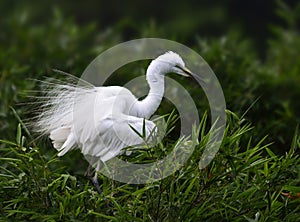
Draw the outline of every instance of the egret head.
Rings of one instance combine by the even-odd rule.
[[[162,74],[172,73],[176,73],[183,76],[188,77],[194,76],[196,74],[193,74],[190,70],[185,67],[185,64],[183,60],[178,54],[171,51],[169,51],[159,56],[154,60],[152,62],[150,66],[149,65],[150,71],[153,67],[154,71],[153,69],[152,71]]]

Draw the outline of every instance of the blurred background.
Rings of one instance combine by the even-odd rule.
[[[300,42],[299,34],[300,24],[300,1],[240,1],[236,0],[220,1],[199,0],[181,1],[118,1],[88,0],[79,2],[69,1],[31,1],[1,0],[0,11],[0,130],[1,138],[14,139],[18,121],[11,108],[12,106],[21,118],[28,118],[28,107],[19,104],[28,101],[27,90],[36,89],[37,85],[30,78],[41,79],[45,76],[56,76],[51,69],[58,69],[80,76],[84,69],[99,53],[123,41],[146,37],[166,38],[184,44],[198,52],[208,63],[217,75],[224,91],[228,109],[236,113],[255,127],[250,136],[255,142],[268,135],[267,142],[272,142],[274,152],[283,153],[290,148],[292,139],[300,120],[300,64],[299,60]],[[141,66],[124,71],[141,75],[145,66]],[[121,83],[123,77],[114,78],[113,84]],[[200,100],[198,106],[202,113],[205,106]],[[190,86],[190,92],[196,94],[198,90]],[[164,113],[164,105],[159,112]]]

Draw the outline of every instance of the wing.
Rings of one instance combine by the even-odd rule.
[[[59,115],[55,119],[51,117],[49,124],[50,137],[53,142],[54,147],[59,151],[58,156],[61,156],[73,148],[79,148],[88,160],[99,161],[104,162],[118,155],[123,153],[122,149],[126,147],[144,143],[143,139],[136,133],[143,134],[143,126],[145,126],[146,137],[148,137],[156,127],[152,121],[130,115],[126,115],[129,109],[132,105],[137,100],[130,91],[122,87],[97,87],[90,89],[83,89],[76,92],[74,91],[72,95],[67,97],[62,96],[59,106],[54,109]],[[95,164],[89,161],[91,165]],[[72,98],[72,100],[67,99]]]
[[[91,156],[96,157],[104,162],[124,152],[121,150],[126,147],[144,143],[144,141],[137,133],[143,134],[143,125],[145,125],[146,138],[152,135],[152,131],[156,128],[155,124],[149,120],[145,120],[142,118],[121,114],[119,115],[109,116],[105,118],[98,122],[97,127],[97,136],[94,138],[86,141],[82,146],[82,153],[87,156]],[[134,128],[135,130],[131,129]]]
[[[131,103],[135,101],[136,99],[127,88],[119,87],[120,86],[84,88],[71,88],[67,86],[56,86],[63,88],[64,92],[58,92],[59,96],[54,99],[51,103],[52,104],[47,112],[47,115],[41,117],[38,123],[44,127],[43,131],[49,132],[54,147],[59,151],[58,156],[62,156],[67,152],[75,147],[91,146],[95,142],[99,135],[98,125],[108,125],[105,121],[111,113],[121,113],[127,110]],[[99,124],[99,120],[104,123]]]

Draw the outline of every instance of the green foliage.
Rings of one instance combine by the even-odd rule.
[[[255,220],[270,221],[278,220],[295,221],[299,216],[300,198],[296,196],[299,192],[299,174],[300,160],[297,151],[300,147],[300,137],[296,131],[292,146],[286,155],[277,157],[263,141],[254,144],[250,138],[246,144],[242,138],[253,130],[249,124],[242,123],[236,115],[228,114],[229,121],[220,150],[210,165],[203,169],[199,169],[199,162],[209,136],[204,130],[207,119],[205,114],[197,132],[200,139],[192,156],[180,171],[160,181],[142,185],[123,184],[100,175],[103,193],[99,195],[87,178],[77,175],[71,175],[65,172],[64,161],[59,159],[55,156],[49,157],[41,148],[30,145],[22,134],[21,125],[17,126],[16,141],[0,140],[5,146],[1,149],[0,186],[0,214],[11,220],[66,221],[74,220],[79,221],[100,221],[104,220],[119,221],[218,221],[222,220],[249,221]],[[154,147],[154,150],[170,150],[173,143],[163,142]],[[152,153],[146,150],[138,151],[149,158],[153,158]],[[148,161],[140,157],[139,162]],[[292,196],[287,197],[282,193],[288,193]],[[193,140],[198,140],[195,136]]]
[[[269,44],[266,53],[266,58],[262,59],[258,58],[258,53],[251,39],[243,37],[239,31],[233,30],[223,37],[218,39],[197,39],[201,54],[207,61],[215,72],[219,79],[223,88],[228,108],[241,115],[247,112],[245,116],[249,120],[254,123],[257,129],[253,136],[258,141],[265,135],[269,135],[267,140],[274,143],[273,147],[278,152],[283,152],[287,151],[285,148],[291,141],[293,133],[300,121],[300,101],[299,103],[300,90],[299,86],[300,80],[300,65],[298,57],[300,46],[300,35],[298,26],[300,22],[299,15],[300,4],[298,3],[295,8],[291,8],[282,1],[278,1],[277,13],[287,26],[269,25],[273,33],[273,37],[268,39]]]

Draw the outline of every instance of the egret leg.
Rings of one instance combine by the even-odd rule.
[[[86,171],[86,175],[90,180],[91,177],[91,173],[92,167],[93,166],[89,165]]]
[[[101,191],[98,180],[98,175],[96,170],[95,173],[93,177],[91,179],[92,182],[99,194],[103,193],[102,192],[102,189]]]
[[[98,166],[96,169],[94,176],[92,176],[92,167],[93,166],[89,165],[87,170],[86,172],[86,176],[88,177],[95,187],[99,194],[103,193],[102,192],[100,188],[98,180],[98,176],[97,172]]]

